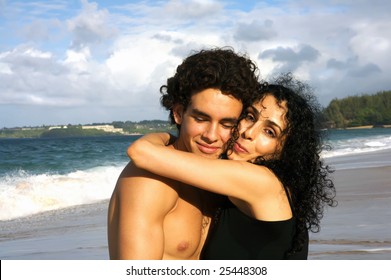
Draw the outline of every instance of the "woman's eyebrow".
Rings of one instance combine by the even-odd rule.
[[[255,115],[256,118],[259,118],[259,115],[261,115],[261,111],[259,111],[253,106],[248,106],[250,107],[246,110],[249,110],[250,108],[250,112]]]
[[[275,127],[279,129],[281,134],[283,130],[282,129],[277,123],[269,119],[267,119],[264,121],[268,124],[267,125]]]

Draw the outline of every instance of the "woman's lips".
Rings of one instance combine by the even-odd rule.
[[[234,146],[234,150],[239,153],[248,153],[247,149],[242,146],[237,142],[235,142]]]

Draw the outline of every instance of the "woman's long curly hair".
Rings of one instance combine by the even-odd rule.
[[[173,113],[173,106],[177,104],[183,105],[185,111],[191,100],[192,95],[208,88],[220,89],[223,94],[231,95],[243,103],[244,108],[251,104],[251,98],[258,85],[258,69],[254,62],[248,58],[245,54],[239,54],[234,52],[232,48],[227,47],[199,51],[186,58],[177,68],[175,75],[167,79],[167,85],[161,86],[160,91],[162,95],[160,100],[162,105],[168,110],[170,110],[170,119],[172,124],[175,124]]]
[[[286,116],[287,126],[283,133],[280,153],[275,159],[267,160],[261,157],[257,158],[254,163],[268,167],[281,181],[292,201],[293,213],[296,220],[296,231],[293,244],[290,253],[300,251],[307,238],[308,231],[316,232],[320,231],[320,225],[325,205],[336,206],[335,196],[336,192],[333,181],[329,177],[333,171],[323,162],[320,156],[323,147],[322,140],[322,132],[320,128],[320,107],[309,86],[294,79],[289,73],[279,76],[272,84],[261,83],[258,91],[254,98],[253,102],[258,102],[268,95],[274,96],[279,104],[286,101],[287,111]],[[236,129],[233,140],[239,136]]]

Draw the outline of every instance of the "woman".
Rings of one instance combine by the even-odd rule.
[[[128,154],[134,164],[153,173],[173,179],[195,187],[228,196],[229,202],[220,209],[216,223],[212,229],[204,246],[202,258],[207,259],[306,259],[308,254],[308,230],[318,231],[325,204],[334,205],[335,190],[333,182],[328,178],[330,171],[320,160],[321,138],[316,126],[317,104],[313,103],[314,99],[304,84],[294,81],[289,74],[277,80],[275,85],[261,84],[252,106],[246,109],[227,151],[227,158],[232,160],[214,160],[164,147],[169,140],[169,134],[146,135],[129,147]]]

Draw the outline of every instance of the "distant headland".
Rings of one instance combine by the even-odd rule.
[[[156,132],[167,131],[172,132],[176,131],[176,127],[172,125],[167,121],[159,120],[143,120],[145,121],[135,122],[128,121],[124,122],[118,121],[110,123],[97,123],[82,125],[70,125],[72,124],[64,125],[47,126],[25,127],[4,128],[0,129],[0,138],[44,138],[67,137],[99,136],[128,135],[140,135],[152,132]]]
[[[333,99],[326,108],[323,108],[319,115],[322,129],[354,129],[387,128],[391,128],[391,91],[382,91],[371,95],[365,94],[358,96],[351,96],[341,99]],[[124,121],[117,121],[110,123],[98,123],[83,125],[61,125],[51,126],[29,127],[4,128],[0,130],[0,138],[32,138],[88,136],[133,135],[139,135],[151,132],[165,131],[176,132],[176,127],[167,121],[159,120],[145,120],[140,122]]]

